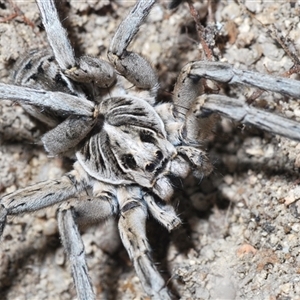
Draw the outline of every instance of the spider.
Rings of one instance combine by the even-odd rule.
[[[185,178],[191,172],[200,179],[212,172],[212,167],[201,146],[201,124],[215,111],[246,123],[255,124],[268,131],[299,140],[299,123],[255,108],[221,95],[205,95],[201,97],[201,77],[228,83],[249,84],[297,98],[300,84],[293,80],[234,69],[230,65],[218,62],[193,62],[186,65],[182,70],[175,85],[173,103],[156,103],[158,84],[157,76],[148,62],[136,53],[127,51],[128,46],[156,1],[138,1],[118,28],[111,42],[108,52],[109,62],[85,56],[79,58],[75,57],[73,50],[58,17],[54,1],[37,1],[52,51],[33,52],[18,66],[14,75],[15,85],[0,84],[0,98],[17,101],[33,116],[52,128],[41,138],[45,148],[50,155],[64,155],[75,159],[74,169],[59,179],[39,183],[1,197],[0,232],[4,229],[7,215],[15,215],[36,210],[59,203],[58,220],[62,242],[69,257],[75,284],[79,299],[94,299],[94,295],[88,274],[83,248],[77,225],[102,221],[113,215],[119,215],[118,227],[122,241],[132,261],[145,292],[154,299],[170,299],[171,295],[152,260],[146,236],[145,224],[148,213],[170,231],[181,224],[171,202],[176,178]]]

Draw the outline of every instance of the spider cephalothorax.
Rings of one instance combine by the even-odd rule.
[[[151,258],[146,236],[145,223],[149,213],[170,231],[181,224],[170,200],[174,191],[173,178],[186,178],[191,171],[198,179],[210,173],[213,168],[201,147],[201,123],[214,111],[251,123],[259,124],[264,128],[299,140],[299,123],[279,117],[275,121],[265,121],[270,115],[248,107],[245,103],[239,104],[224,96],[208,96],[197,98],[201,91],[201,78],[217,79],[222,82],[249,84],[261,87],[263,81],[269,83],[268,88],[290,95],[295,96],[294,88],[300,84],[281,78],[274,79],[266,74],[254,81],[254,73],[238,71],[227,64],[216,62],[191,62],[182,69],[175,86],[173,102],[157,103],[158,78],[147,60],[127,48],[154,4],[154,0],[139,0],[117,30],[108,49],[108,61],[84,56],[77,59],[61,24],[53,0],[36,0],[48,38],[52,50],[34,51],[19,64],[13,76],[15,85],[0,84],[0,97],[17,101],[33,116],[47,125],[50,130],[42,136],[43,145],[50,155],[65,155],[75,160],[74,169],[59,179],[42,182],[3,196],[0,209],[0,233],[2,233],[7,216],[36,210],[59,203],[58,220],[62,241],[70,258],[75,285],[80,299],[91,299],[95,298],[88,274],[82,243],[76,224],[100,222],[116,214],[119,218],[118,225],[121,238],[147,294],[155,299],[170,299],[171,295]],[[274,126],[282,119],[287,126]],[[256,114],[255,119],[247,118],[247,113]]]

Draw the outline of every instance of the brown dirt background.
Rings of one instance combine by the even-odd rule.
[[[215,167],[213,174],[199,183],[196,179],[189,178],[177,195],[179,212],[183,221],[183,226],[169,235],[160,226],[149,220],[148,233],[155,258],[160,268],[181,299],[260,299],[279,300],[300,299],[300,263],[299,248],[300,189],[299,184],[300,144],[282,137],[273,136],[258,129],[221,119],[207,148]],[[61,299],[77,299],[64,252],[60,244],[55,217],[55,209],[47,209],[41,212],[10,218],[1,241],[0,256],[0,299]],[[299,2],[293,1],[232,1],[215,1],[214,6],[214,15],[220,28],[220,37],[217,43],[220,49],[219,58],[239,68],[280,75],[289,70],[293,65],[292,60],[272,36],[273,31],[284,37],[287,45],[295,48],[295,53],[300,50]],[[22,107],[8,101],[0,101],[0,193],[4,194],[38,181],[59,177],[71,167],[70,162],[57,158],[49,158],[36,140],[43,130],[23,112]],[[169,97],[177,75],[182,66],[190,61],[200,59],[201,53],[193,21],[186,4],[174,11],[167,10],[167,1],[159,1],[130,47],[149,59],[158,72],[161,84],[161,97]],[[87,254],[89,268],[98,299],[147,299],[141,288],[138,279],[124,250],[113,237],[115,232],[114,221],[110,220],[103,225],[89,228],[82,232]],[[87,1],[65,1],[60,7],[63,20],[77,53],[104,57],[111,38],[116,28],[134,1]],[[0,24],[0,77],[2,82],[9,82],[9,75],[16,60],[31,49],[47,47],[47,42],[34,1],[14,1],[32,25],[21,16]],[[253,104],[300,121],[300,106],[295,100],[265,92]],[[0,1],[0,17],[8,17],[15,11],[9,1]],[[235,97],[248,96],[254,91],[248,88],[232,87],[229,93]],[[205,25],[206,22],[207,1],[193,1]]]

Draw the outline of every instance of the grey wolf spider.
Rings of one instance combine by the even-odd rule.
[[[201,125],[211,112],[218,112],[242,122],[256,125],[275,134],[280,134],[300,141],[300,123],[257,109],[243,102],[219,95],[206,95],[198,97],[201,93],[200,79],[205,78],[227,83],[247,84],[298,98],[300,85],[298,81],[235,69],[228,64],[217,62],[194,62],[186,64],[178,78],[174,92],[173,103],[155,103],[158,86],[157,76],[148,62],[136,53],[127,51],[128,46],[156,1],[138,1],[128,16],[117,29],[108,51],[109,62],[84,56],[77,59],[60,22],[53,1],[38,0],[38,4],[52,51],[33,52],[19,66],[14,75],[16,85],[0,84],[0,98],[17,101],[33,116],[52,128],[41,138],[45,148],[50,155],[65,155],[76,159],[73,170],[60,179],[43,182],[1,197],[0,232],[4,229],[7,215],[15,215],[36,210],[62,202],[58,214],[59,229],[65,249],[69,257],[79,299],[94,299],[94,294],[89,278],[82,244],[76,223],[100,222],[113,215],[119,215],[119,230],[122,241],[131,259],[146,293],[154,299],[167,299],[172,298],[163,279],[151,259],[145,231],[145,221],[149,213],[170,231],[180,225],[180,221],[170,201],[173,191],[172,179],[176,177],[185,178],[191,171],[198,179],[209,174],[213,168],[201,147]]]

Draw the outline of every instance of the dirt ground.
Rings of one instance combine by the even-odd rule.
[[[150,218],[147,229],[155,260],[170,286],[180,299],[232,299],[293,300],[300,299],[300,222],[300,188],[299,184],[300,144],[283,137],[273,136],[256,128],[233,122],[227,119],[220,119],[207,148],[214,167],[213,173],[201,182],[193,178],[188,178],[176,195],[178,202],[178,211],[183,221],[182,227],[169,234]],[[284,43],[297,58],[300,50],[300,4],[296,1],[219,1],[214,2],[212,15],[217,23],[219,34],[216,44],[218,59],[239,68],[277,75],[284,75],[295,63],[274,36],[283,37]],[[41,212],[10,218],[1,241],[0,256],[0,298],[10,300],[77,299],[64,252],[60,245],[54,207]],[[8,101],[0,101],[0,193],[4,194],[42,180],[58,178],[71,168],[71,162],[61,158],[49,158],[37,141],[43,130],[25,114],[21,107]],[[157,70],[161,84],[160,97],[169,98],[179,70],[188,62],[202,58],[194,22],[186,3],[172,11],[167,9],[168,1],[158,1],[130,48],[146,56]],[[147,299],[125,251],[117,239],[112,238],[116,231],[115,220],[109,220],[104,224],[82,230],[90,273],[98,299]],[[105,57],[109,42],[117,26],[135,1],[74,1],[60,5],[61,16],[77,53]],[[32,49],[49,47],[42,27],[35,1],[0,1],[0,17],[7,22],[0,23],[0,80],[7,83],[15,61]],[[276,94],[264,92],[252,104],[300,121],[300,107],[296,101]],[[244,87],[226,87],[226,92],[235,98],[248,97],[258,90]],[[201,17],[201,23],[207,24],[207,1],[193,1]],[[13,2],[19,9],[17,18],[9,18],[15,13]]]

